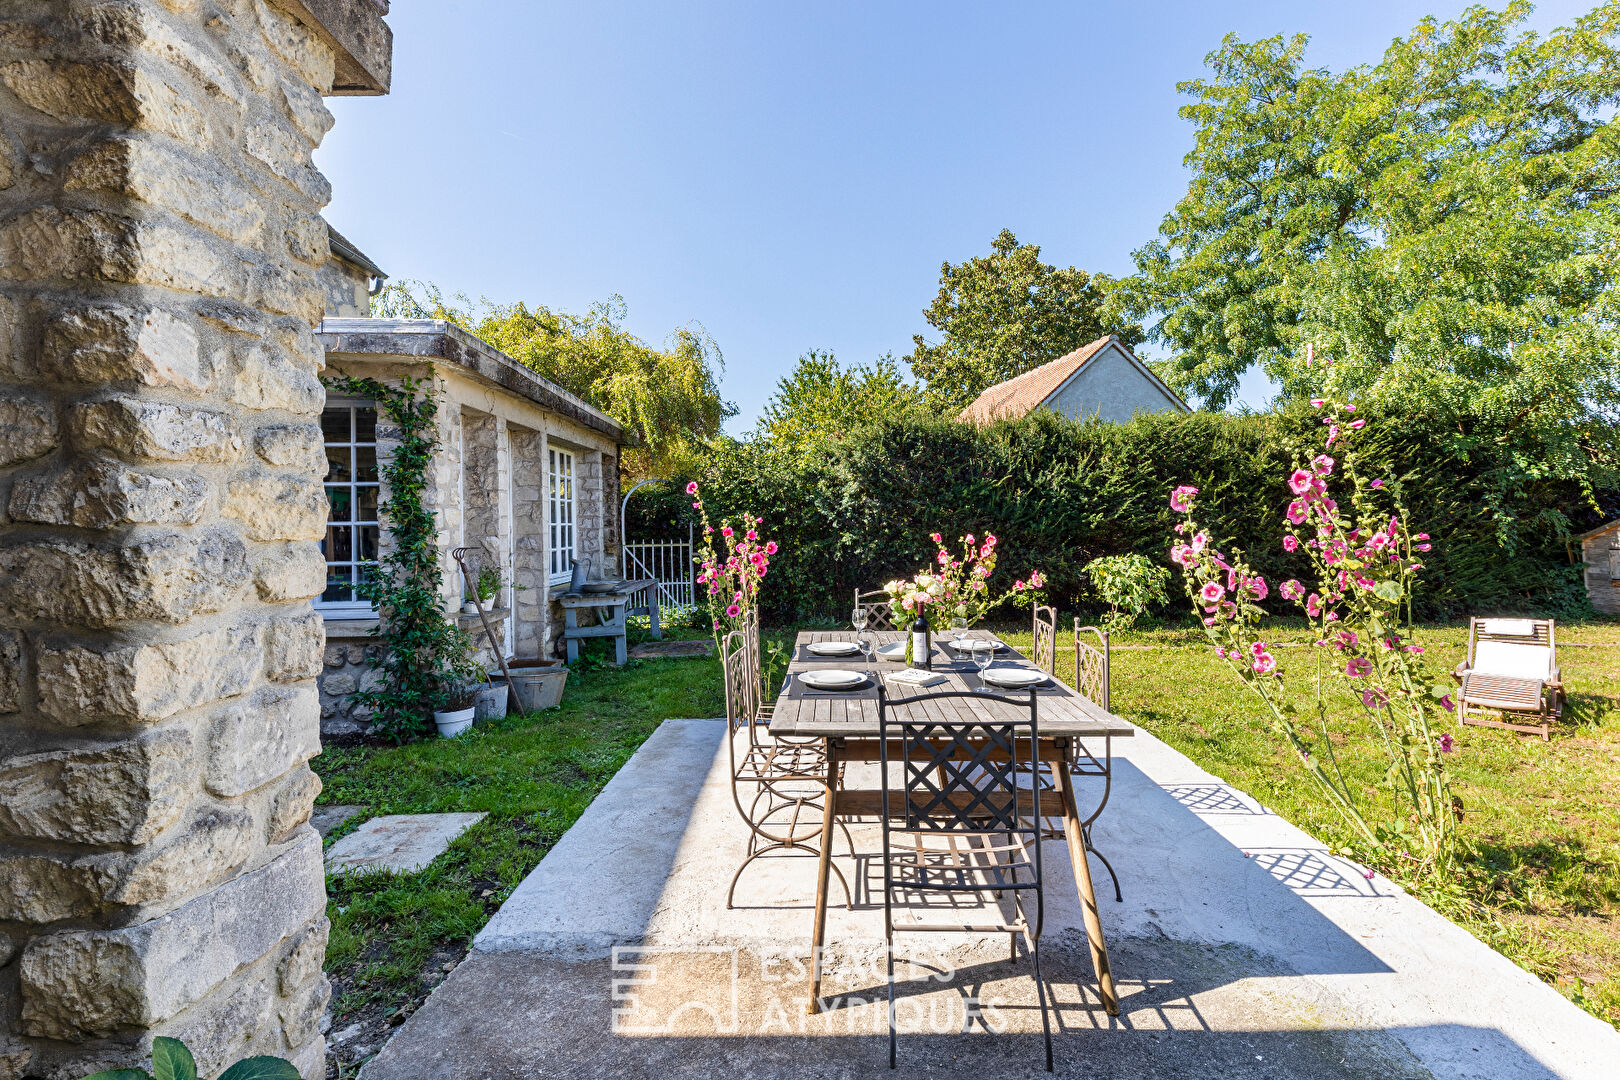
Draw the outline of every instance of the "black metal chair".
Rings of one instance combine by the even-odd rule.
[[[1053,1068],[1047,992],[1041,976],[1039,946],[1045,912],[1040,838],[1041,789],[1019,784],[1019,776],[1038,761],[1039,739],[1036,692],[1020,697],[954,691],[911,696],[892,703],[882,685],[878,688],[882,814],[883,874],[891,1069],[896,1067],[897,1041],[894,989],[895,893],[1010,893],[1016,918],[992,924],[907,924],[901,932],[1008,932],[1014,962],[1020,935],[1031,952],[1042,1016],[1047,1072]],[[898,707],[921,717],[926,702],[947,698],[970,698],[984,711],[999,703],[1010,716],[1005,720],[897,719],[890,711]],[[892,791],[889,752],[891,738],[901,747],[903,779],[898,792]],[[1034,919],[1026,912],[1025,893],[1034,893]],[[897,851],[894,838],[909,840],[911,846]],[[948,847],[929,846],[927,840],[945,838]]]

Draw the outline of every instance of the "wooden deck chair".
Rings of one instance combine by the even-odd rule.
[[[1565,695],[1555,651],[1555,620],[1548,619],[1477,618],[1471,618],[1467,658],[1454,672],[1461,684],[1458,709],[1460,722],[1541,735],[1544,741],[1550,740],[1551,726],[1561,718]],[[1495,713],[1500,719],[1480,717],[1479,712]]]

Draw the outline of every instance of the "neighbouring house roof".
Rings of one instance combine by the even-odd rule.
[[[417,357],[456,364],[535,403],[623,443],[627,441],[624,427],[580,398],[539,375],[473,335],[444,320],[430,319],[324,318],[316,333],[328,354]]]
[[[1184,400],[1159,379],[1116,335],[1109,335],[1095,340],[1057,359],[987,388],[959,414],[958,420],[986,424],[999,420],[1020,418],[1040,407],[1080,372],[1085,365],[1111,345],[1115,346],[1182,411],[1190,411]]]
[[[350,263],[362,271],[369,277],[377,279],[376,285],[379,286],[390,276],[327,222],[329,246],[333,255]]]
[[[1620,517],[1609,521],[1578,535],[1576,539],[1582,541],[1610,532],[1620,529]]]

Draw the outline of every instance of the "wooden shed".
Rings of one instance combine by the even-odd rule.
[[[1579,535],[1585,571],[1586,588],[1593,607],[1602,613],[1620,613],[1620,519],[1615,519]]]

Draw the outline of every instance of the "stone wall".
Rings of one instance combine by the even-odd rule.
[[[323,587],[320,428],[322,351],[311,332],[323,309],[316,271],[329,253],[320,209],[330,194],[310,155],[333,121],[323,102],[338,60],[332,41],[263,0],[11,0],[0,13],[0,572],[0,1077],[70,1077],[143,1060],[154,1032],[185,1038],[207,1076],[239,1057],[265,1052],[291,1058],[307,1078],[324,1074],[323,1016],[330,990],[320,968],[327,931],[320,841],[306,822],[320,783],[306,763],[319,749],[316,681],[324,633],[307,600]]]
[[[549,655],[545,650],[549,637],[547,594],[545,472],[541,433],[509,425],[513,479],[514,527],[513,578],[516,588],[513,608],[515,621],[514,656],[537,657]]]

